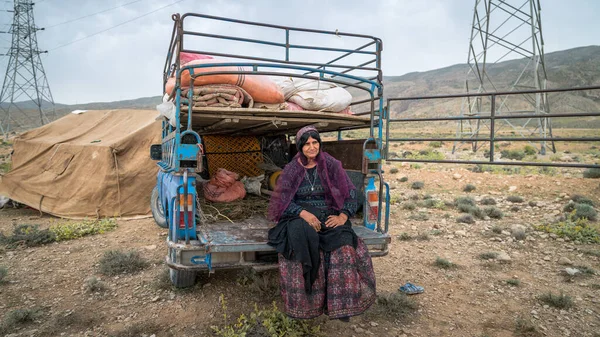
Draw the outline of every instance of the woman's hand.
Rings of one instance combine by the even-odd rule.
[[[318,232],[320,231],[321,227],[321,223],[319,219],[314,215],[306,210],[302,210],[299,215],[305,221]]]
[[[329,216],[325,223],[326,227],[334,228],[345,224],[348,219],[347,215],[345,213],[341,213],[337,216],[333,215]]]

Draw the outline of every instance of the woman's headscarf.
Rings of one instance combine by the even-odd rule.
[[[344,202],[350,195],[350,191],[355,188],[342,166],[341,162],[325,152],[320,151],[316,158],[318,174],[325,193],[325,198],[328,206],[335,210],[339,211],[343,208]],[[293,199],[305,175],[306,168],[300,163],[299,159],[304,156],[300,148],[297,155],[285,167],[279,179],[273,195],[271,198],[268,210],[268,218],[273,221],[278,221]],[[318,132],[313,126],[308,126],[299,130],[296,136],[296,142],[307,132],[312,131]]]

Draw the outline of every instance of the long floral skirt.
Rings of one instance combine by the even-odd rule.
[[[284,312],[290,317],[306,319],[326,314],[332,319],[353,316],[361,314],[373,304],[376,298],[376,283],[371,258],[363,241],[359,239],[356,249],[349,245],[343,246],[329,253],[320,252],[320,264],[317,278],[313,285],[310,294],[305,291],[302,266],[300,262],[286,259],[279,253],[280,288],[284,306]]]

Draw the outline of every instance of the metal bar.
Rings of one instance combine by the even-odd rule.
[[[495,125],[496,103],[496,95],[492,95],[491,98],[491,105],[490,110],[491,114],[490,125],[490,162],[494,162],[494,146],[495,138],[494,140],[495,134]]]
[[[550,140],[557,141],[574,141],[591,142],[600,141],[600,137],[569,138],[554,137],[550,137],[542,138],[544,137],[529,138],[525,137],[525,138],[496,137],[492,139],[497,142],[504,141],[541,141],[545,140],[550,141]],[[460,138],[455,138],[389,138],[389,142],[396,141],[461,141],[465,140],[472,141],[491,141],[491,138],[466,138],[464,137]]]
[[[600,116],[600,112],[589,112],[587,113],[563,113],[525,114],[516,116],[512,115],[496,115],[496,119],[519,119],[536,118],[571,117],[585,117]],[[407,122],[430,121],[443,121],[466,120],[481,120],[483,119],[488,120],[492,117],[488,116],[466,116],[464,117],[456,116],[454,117],[442,117],[420,118],[413,118],[391,119],[390,122]]]
[[[404,158],[400,159],[387,159],[386,162],[406,162],[429,163],[438,163],[461,164],[498,165],[511,166],[535,166],[558,167],[581,168],[593,168],[600,169],[600,165],[588,164],[579,164],[581,163],[574,164],[552,163],[526,162],[500,162],[496,161],[492,162],[484,161],[470,161],[448,160],[431,160],[411,159],[407,159]]]
[[[224,35],[213,34],[203,33],[191,31],[183,31],[183,34],[195,36],[199,36],[218,39],[230,40],[235,41],[252,43],[261,44],[279,47],[287,47],[287,45],[283,43],[280,43],[260,40],[244,38]]]

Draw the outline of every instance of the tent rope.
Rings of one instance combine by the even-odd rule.
[[[117,158],[117,150],[113,148],[112,151],[114,158],[115,165],[117,176],[117,185],[118,199],[119,205],[118,203],[119,217],[121,217],[121,200],[120,183],[120,179],[118,163]]]

